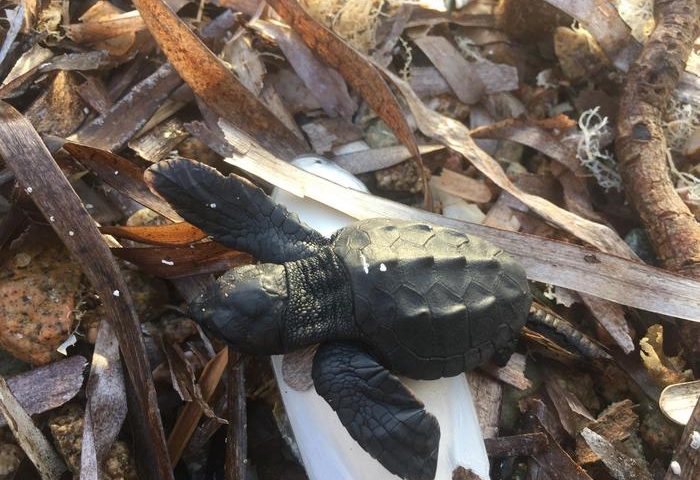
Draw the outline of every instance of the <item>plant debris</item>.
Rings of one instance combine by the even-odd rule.
[[[241,0],[27,1],[8,0],[0,30],[0,411],[0,479],[58,478],[66,468],[79,479],[128,479],[215,478],[307,479],[268,360],[235,353],[189,319],[186,304],[223,271],[257,261],[250,254],[229,249],[185,221],[143,181],[146,167],[171,156],[196,159],[227,173],[243,174],[268,192],[275,187],[328,206],[351,218],[393,217],[425,220],[486,238],[519,260],[527,272],[536,305],[515,353],[505,366],[488,365],[467,374],[494,479],[694,479],[698,476],[700,349],[700,71],[698,5],[693,0],[470,0]],[[358,176],[370,193],[353,191],[291,166],[292,158],[314,152]],[[309,393],[312,349],[285,356],[281,371],[292,387]],[[452,478],[476,478],[474,471],[459,467]]]

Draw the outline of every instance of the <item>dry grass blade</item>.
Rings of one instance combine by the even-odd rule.
[[[309,197],[358,219],[379,217],[411,219],[429,221],[488,239],[518,259],[527,271],[529,278],[597,296],[617,303],[694,321],[700,321],[700,282],[615,256],[601,253],[577,246],[543,238],[450,219],[443,216],[419,210],[382,198],[344,188],[287,164],[255,145],[240,139],[222,123],[228,141],[238,146],[245,154],[232,157],[226,161],[249,173],[302,198]]]
[[[182,221],[181,217],[171,208],[169,204],[151,192],[143,181],[143,170],[124,158],[100,148],[76,143],[67,142],[62,147],[76,158],[79,162],[98,176],[106,183],[137,202],[159,213],[169,219],[175,221]]]
[[[414,135],[396,98],[374,65],[324,26],[320,24],[303,9],[296,0],[270,0],[269,3],[302,39],[307,46],[329,65],[337,70],[350,85],[357,90],[367,103],[394,132],[399,140],[409,149],[416,161],[422,176],[426,206],[431,206],[430,193],[420,153]]]
[[[4,377],[0,376],[0,410],[6,419],[9,427],[19,444],[38,470],[43,480],[59,480],[66,467],[51,445],[41,432],[34,424],[31,418],[12,394]]]
[[[86,388],[87,403],[86,403],[81,455],[81,480],[93,479],[97,480],[97,475],[106,455],[116,438],[121,428],[127,413],[127,404],[124,381],[118,343],[111,324],[104,319],[100,324],[95,345],[90,373]]]
[[[179,75],[206,104],[218,115],[248,134],[283,158],[289,159],[307,150],[302,141],[297,137],[252,94],[246,89],[224,65],[169,7],[162,0],[135,0],[134,4],[141,13],[143,20]]]
[[[76,355],[7,379],[10,389],[25,411],[30,415],[46,412],[62,405],[73,398],[81,388],[84,380],[83,374],[87,361],[84,357]],[[0,420],[0,428],[7,424],[3,416]]]
[[[21,185],[26,189],[31,188],[31,196],[46,218],[53,218],[51,225],[82,268],[92,285],[97,290],[112,321],[128,371],[135,404],[130,412],[133,416],[134,438],[144,453],[143,459],[149,459],[145,465],[153,478],[172,478],[155,391],[134,306],[125,281],[93,221],[31,124],[9,104],[0,103],[0,120],[4,126],[0,131],[0,154],[12,169]]]
[[[196,402],[188,402],[181,411],[172,430],[168,439],[168,447],[173,467],[177,464],[188,442],[196,428],[201,417],[204,413],[200,405]],[[199,382],[203,401],[209,401],[218,385],[225,370],[228,360],[228,348],[223,348],[217,355],[208,362],[199,378]]]
[[[206,238],[207,234],[201,230],[186,222],[180,222],[174,224],[147,226],[116,226],[100,227],[101,233],[124,239],[146,244],[164,246],[184,246]]]
[[[636,258],[636,256],[625,242],[609,227],[589,221],[563,209],[540,197],[526,193],[516,187],[508,178],[501,166],[491,157],[474,143],[467,128],[458,121],[428,109],[405,82],[389,72],[385,70],[385,74],[390,78],[403,94],[419,127],[423,133],[464,156],[473,165],[497,185],[518,199],[546,220],[605,252],[628,258]]]

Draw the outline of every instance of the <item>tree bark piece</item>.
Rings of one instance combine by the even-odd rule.
[[[669,176],[667,165],[667,144],[661,126],[662,117],[670,96],[677,84],[697,35],[697,3],[693,0],[656,0],[655,5],[657,25],[639,57],[630,70],[620,102],[617,129],[616,152],[624,185],[628,198],[639,214],[659,258],[667,268],[689,276],[700,277],[700,225],[675,190]]]

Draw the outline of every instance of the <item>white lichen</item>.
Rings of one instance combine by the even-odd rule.
[[[696,128],[700,127],[700,110],[693,105],[679,100],[676,96],[672,96],[669,101],[664,120],[662,124],[668,147],[672,150],[678,152],[682,152],[686,143]]]
[[[615,159],[611,153],[602,149],[601,142],[605,135],[609,134],[608,118],[600,115],[598,106],[594,108],[584,111],[579,118],[578,124],[580,131],[580,136],[577,147],[577,158],[584,167],[593,175],[600,186],[606,190],[614,189],[620,191],[622,188],[621,179]]]
[[[410,68],[413,61],[412,47],[410,45],[402,36],[398,40],[405,53],[405,60],[403,66],[399,72],[403,80],[407,82],[409,81],[410,73]]]
[[[618,12],[622,18],[630,27],[632,36],[639,41],[644,41],[649,35],[653,29],[654,25],[653,8],[653,0],[620,0],[618,6]]]

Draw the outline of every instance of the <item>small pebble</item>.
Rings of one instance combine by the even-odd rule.
[[[676,475],[680,475],[681,473],[681,468],[680,464],[676,461],[675,460],[671,462],[670,467],[672,472]]]
[[[120,291],[118,290],[114,290],[113,292],[113,296],[118,297],[120,296]]]

